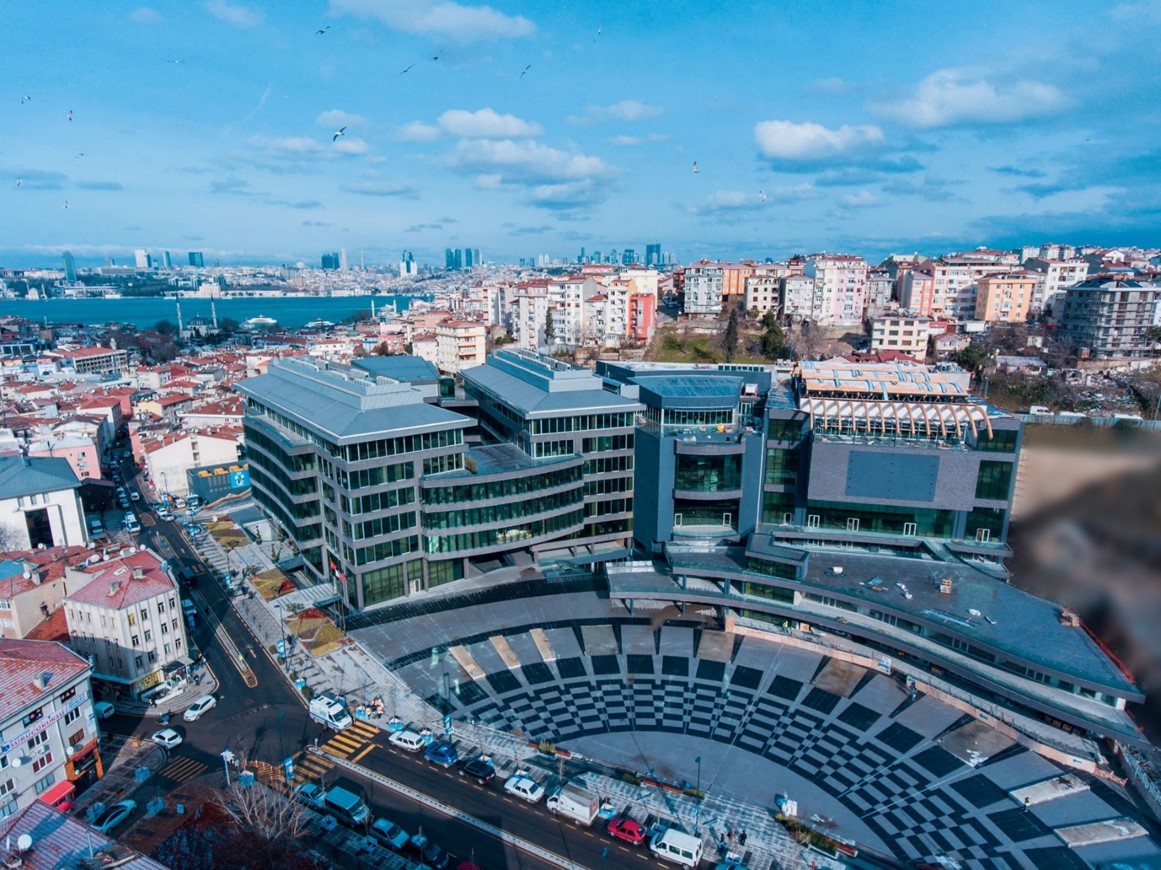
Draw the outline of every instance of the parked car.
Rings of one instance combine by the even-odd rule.
[[[445,870],[450,864],[450,856],[447,851],[430,839],[420,831],[410,837],[408,844],[410,849],[421,858],[424,863],[435,870]]]
[[[638,846],[642,845],[647,838],[647,831],[641,823],[631,818],[625,817],[618,817],[610,820],[606,828],[607,833],[614,837]]]
[[[410,837],[402,828],[385,818],[375,818],[370,830],[371,836],[381,845],[396,852],[402,852],[407,845]]]
[[[151,738],[152,742],[169,750],[173,749],[182,744],[183,739],[177,731],[171,728],[165,728],[154,733]]]
[[[314,810],[322,811],[324,809],[326,792],[322,787],[314,783],[304,783],[295,787],[293,794],[295,799]]]
[[[504,790],[510,794],[532,803],[536,803],[544,797],[545,791],[544,787],[533,779],[524,771],[517,771],[504,782]]]
[[[116,710],[112,703],[105,701],[98,701],[93,704],[94,713],[98,719],[103,720],[110,718],[115,714]]]
[[[481,785],[489,784],[495,778],[495,767],[487,756],[478,756],[467,760],[462,764],[459,770],[460,775],[474,778]]]
[[[423,750],[426,745],[424,739],[419,733],[409,729],[405,729],[400,731],[392,733],[388,739],[391,744],[406,751],[414,753]]]
[[[195,700],[191,706],[184,711],[183,715],[183,719],[188,722],[196,721],[202,717],[208,711],[216,706],[216,699],[213,695],[207,694]]]
[[[132,812],[136,810],[137,806],[135,800],[125,799],[105,809],[92,823],[94,828],[100,833],[107,834],[125,821]]]
[[[459,759],[458,751],[453,744],[445,740],[441,740],[432,743],[428,745],[424,753],[427,760],[446,768],[453,766]]]
[[[136,502],[140,500],[140,494],[136,491],[132,491],[129,495],[131,501]]]

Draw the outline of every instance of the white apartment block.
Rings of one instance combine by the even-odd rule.
[[[6,540],[6,550],[22,550],[58,546],[85,546],[88,542],[84,513],[79,494],[80,482],[68,460],[63,458],[35,458],[3,455],[0,459],[0,533]]]
[[[1031,315],[1038,316],[1042,314],[1050,316],[1059,316],[1058,308],[1062,307],[1065,289],[1086,280],[1088,276],[1089,264],[1086,260],[1074,257],[1067,259],[1049,259],[1041,257],[1033,257],[1024,262],[1025,269],[1043,274],[1044,278],[1041,286],[1033,297],[1029,310]]]
[[[59,642],[0,638],[0,818],[7,818],[39,800],[55,804],[70,796],[78,787],[84,789],[103,774],[98,745],[99,730],[94,715],[90,682],[91,664]]]
[[[685,297],[684,312],[689,315],[700,316],[718,316],[722,311],[723,268],[718,264],[703,262],[687,266],[684,273],[684,291]]]
[[[486,346],[487,329],[484,324],[470,321],[452,321],[436,326],[437,358],[436,365],[441,373],[455,374],[463,369],[485,364]]]
[[[814,291],[815,283],[813,278],[800,274],[793,274],[780,278],[780,300],[781,314],[785,317],[792,320],[810,319],[813,307]]]
[[[206,465],[229,465],[237,462],[240,454],[240,429],[232,427],[222,427],[203,430],[178,430],[142,440],[142,449],[146,466],[152,480],[160,492],[183,496],[188,494],[187,470]]]
[[[747,312],[756,312],[759,318],[772,309],[776,315],[781,315],[781,286],[784,279],[780,276],[768,274],[755,274],[745,278],[744,307]]]
[[[930,331],[930,319],[925,317],[897,317],[888,316],[874,318],[872,322],[871,348],[872,352],[887,352],[892,351],[909,355],[917,361],[921,362],[925,359]]]
[[[838,255],[816,254],[808,258],[803,273],[815,280],[814,293],[810,318],[818,323],[844,325],[861,323],[864,315],[867,286],[868,266],[863,257]]]
[[[167,664],[179,666],[188,659],[188,645],[177,585],[158,556],[145,548],[129,551],[125,556],[98,563],[83,570],[67,569],[65,613],[73,648],[93,663],[95,678],[123,686],[134,699],[165,680]]]

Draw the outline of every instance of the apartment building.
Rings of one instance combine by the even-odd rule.
[[[703,261],[686,267],[684,271],[684,313],[693,316],[716,316],[722,313],[723,297],[723,283],[724,271],[721,264]]]
[[[892,316],[883,316],[872,319],[871,352],[895,352],[907,355],[921,363],[926,356],[930,334],[931,319],[924,317]]]
[[[767,274],[755,274],[746,279],[744,294],[744,307],[747,312],[756,313],[759,318],[767,312],[773,310],[777,316],[781,316],[781,302],[783,277]]]
[[[470,321],[454,320],[436,326],[437,358],[436,367],[442,372],[454,375],[465,368],[483,364],[486,356],[486,328],[484,324]]]
[[[844,325],[854,325],[862,322],[866,305],[868,266],[862,257],[854,256],[815,254],[808,258],[804,270],[804,275],[814,279],[814,293],[809,318],[821,324]]]
[[[1032,300],[1030,307],[1030,315],[1059,317],[1063,303],[1065,288],[1083,282],[1088,277],[1089,265],[1087,261],[1078,257],[1070,257],[1066,259],[1049,259],[1036,256],[1028,259],[1023,264],[1025,269],[1043,274],[1043,280]]]
[[[1012,272],[981,277],[976,284],[976,298],[973,319],[990,323],[998,322],[1015,324],[1024,323],[1027,319],[1037,287],[1041,284],[1042,275],[1025,272]]]
[[[67,459],[54,457],[48,458],[13,456],[0,456],[0,535],[6,539],[5,550],[22,550],[59,546],[85,546],[88,542],[84,513],[79,494],[81,483]]]
[[[1066,290],[1058,334],[1081,359],[1091,359],[1126,363],[1151,357],[1155,343],[1150,338],[1161,290],[1154,284],[1102,275],[1090,278]]]
[[[779,301],[782,316],[789,320],[795,321],[810,318],[813,308],[815,280],[809,276],[799,274],[780,277]]]

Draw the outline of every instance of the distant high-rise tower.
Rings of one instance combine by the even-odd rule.
[[[348,260],[346,248],[340,249],[339,258],[339,268],[343,271],[348,271]]]
[[[634,265],[636,262],[636,255],[635,250],[631,248],[627,248],[622,253],[621,264],[626,267]]]
[[[137,269],[149,269],[152,265],[151,257],[145,249],[135,249],[135,265]]]
[[[411,251],[404,251],[401,258],[399,270],[400,277],[413,277],[417,275],[417,267]]]
[[[663,264],[661,246],[659,243],[648,243],[646,246],[645,265],[648,267],[652,266],[655,267]]]
[[[470,270],[474,265],[473,254],[473,250],[469,248],[463,249],[463,267]]]
[[[473,261],[475,266],[482,266],[482,258],[481,254],[480,249],[476,248],[473,251]]]
[[[188,256],[189,266],[197,268],[204,268],[204,260],[203,253],[198,251],[189,251]]]
[[[167,270],[172,269],[172,264],[171,253],[167,250],[162,253],[163,266]]]
[[[65,251],[62,256],[63,264],[66,280],[70,284],[75,283],[77,279],[74,256],[69,251]]]
[[[579,254],[577,258],[577,264],[585,264],[585,248],[582,246],[580,249]]]
[[[455,268],[455,252],[450,248],[445,248],[445,270],[451,270]]]
[[[324,270],[337,270],[340,266],[340,255],[337,251],[330,253],[324,253],[321,258],[321,268]]]

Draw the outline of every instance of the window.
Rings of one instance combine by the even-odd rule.
[[[136,614],[130,612],[127,617],[128,623],[131,627],[137,624]]]
[[[152,632],[148,630],[144,634],[144,638],[147,643],[152,641]]]
[[[138,635],[133,635],[131,639],[132,645],[135,647],[140,645],[140,640]]]
[[[75,732],[67,739],[70,746],[74,746],[81,747],[85,741],[85,731],[82,729]]]
[[[15,791],[14,781],[10,779],[0,784],[0,798],[6,797]]]
[[[41,794],[48,790],[55,782],[56,778],[56,773],[54,772],[47,775],[43,778],[35,783],[34,788],[36,794]]]
[[[165,603],[163,602],[158,602],[158,612],[160,613],[164,613],[165,611]]]
[[[135,656],[135,667],[140,670],[143,666],[143,660],[141,656]]]
[[[147,655],[149,662],[156,662],[156,655],[155,651],[149,651]]]
[[[169,625],[163,622],[160,626],[161,634],[164,635],[168,634]]]
[[[34,760],[32,767],[34,772],[39,772],[52,764],[53,758],[52,751],[46,753],[42,756]]]
[[[79,707],[67,712],[63,718],[63,724],[68,725],[80,718],[81,712]]]
[[[140,611],[140,617],[143,623],[149,620],[148,610],[143,607]]]

